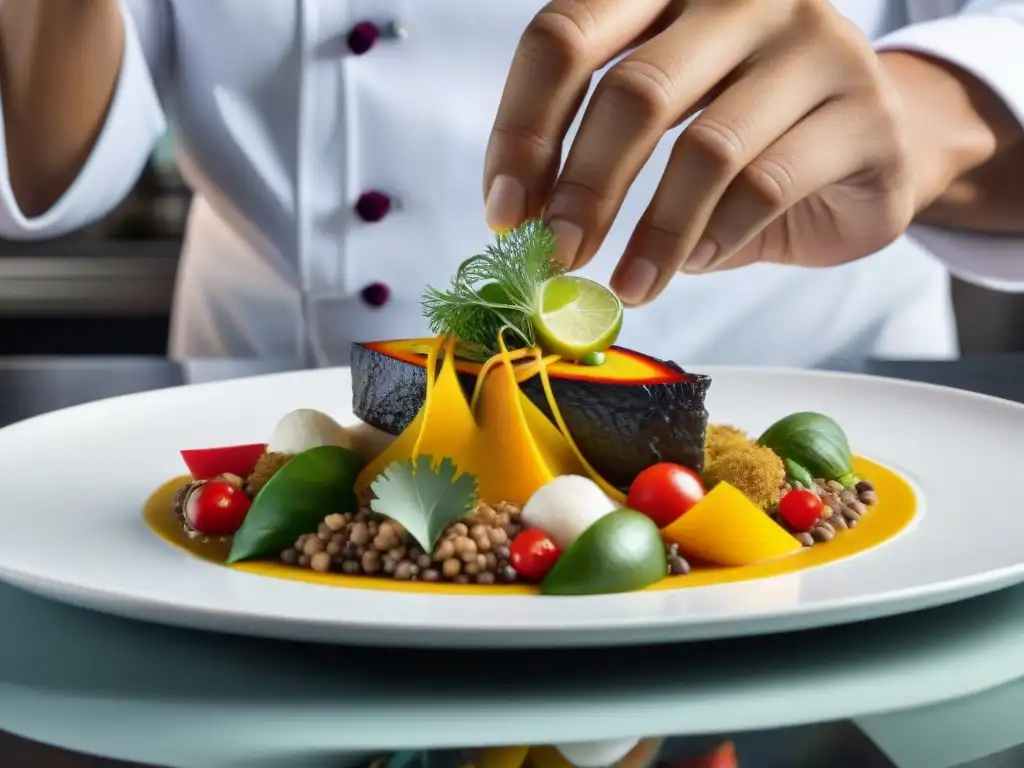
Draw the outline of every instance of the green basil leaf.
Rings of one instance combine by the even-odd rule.
[[[274,474],[254,499],[244,522],[234,536],[227,562],[232,563],[276,555],[293,544],[300,535],[314,531],[323,518],[334,512],[355,512],[357,504],[354,483],[363,465],[361,457],[353,451],[337,446],[319,446],[296,455]]]

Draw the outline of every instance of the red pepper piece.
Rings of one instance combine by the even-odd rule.
[[[186,450],[180,451],[182,458],[194,480],[209,480],[224,474],[229,474],[244,478],[251,474],[266,448],[266,444],[261,443]]]

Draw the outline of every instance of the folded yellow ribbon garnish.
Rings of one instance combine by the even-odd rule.
[[[558,475],[577,474],[590,476],[615,502],[624,503],[625,495],[605,481],[583,457],[567,429],[554,397],[547,367],[560,358],[554,355],[544,356],[538,348],[509,351],[499,333],[499,352],[481,366],[470,402],[466,400],[455,369],[455,339],[440,337],[434,340],[427,357],[425,403],[410,424],[384,452],[363,469],[355,485],[362,492],[390,463],[428,456],[438,461],[447,456],[460,470],[477,476],[480,496],[485,500],[524,503],[536,490]],[[539,374],[554,424],[520,390],[519,384]],[[532,362],[516,370],[515,362],[531,356]],[[440,369],[436,366],[443,350]]]

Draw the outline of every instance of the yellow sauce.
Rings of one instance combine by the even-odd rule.
[[[854,472],[874,482],[878,501],[853,529],[838,531],[834,540],[805,549],[788,557],[744,567],[697,567],[689,575],[668,577],[648,590],[680,589],[764,578],[792,573],[839,560],[868,550],[896,536],[911,522],[917,511],[917,496],[910,484],[893,471],[862,457],[854,457]],[[529,585],[463,585],[446,583],[409,582],[390,579],[338,574],[323,574],[304,568],[266,561],[254,561],[226,567],[253,574],[335,587],[435,594],[486,595],[538,594],[537,588]],[[173,545],[211,563],[223,565],[230,546],[228,542],[194,540],[185,535],[173,513],[172,504],[174,492],[190,478],[178,477],[164,484],[147,500],[143,514],[146,524],[161,538]]]

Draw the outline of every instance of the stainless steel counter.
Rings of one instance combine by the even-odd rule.
[[[0,246],[0,317],[36,318],[43,317],[117,317],[160,316],[169,314],[181,244],[178,239],[163,239],[107,242],[69,239],[34,243],[3,242]]]

